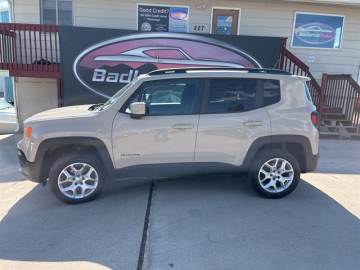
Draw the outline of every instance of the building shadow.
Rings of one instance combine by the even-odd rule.
[[[303,181],[295,192],[289,196],[280,200],[269,200],[258,197],[245,181],[239,181],[239,176],[207,176],[157,181],[154,191],[146,255],[149,269],[165,269],[170,263],[178,269],[238,269],[239,264],[244,269],[286,269],[310,269],[359,269],[360,235],[360,227],[359,220],[335,201],[311,185]],[[150,184],[146,182],[126,182],[111,184],[100,198],[92,202],[79,205],[66,205],[56,200],[50,192],[39,185],[17,202],[9,211],[0,224],[0,259],[37,262],[62,262],[87,261],[99,264],[115,269],[136,269]]]
[[[75,205],[64,204],[56,199],[51,193],[48,187],[37,186],[14,205],[0,223],[0,259],[10,260],[39,262],[84,261],[95,262],[114,269],[136,269],[141,240],[150,183],[139,183],[115,183],[108,186],[97,200],[85,204]]]
[[[11,182],[22,180],[25,180],[25,177],[21,176],[19,163],[17,157],[17,148],[16,143],[20,140],[22,135],[19,133],[15,133],[17,134],[12,134],[7,136],[1,135],[0,138],[0,183]]]

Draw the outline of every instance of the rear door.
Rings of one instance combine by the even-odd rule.
[[[241,165],[248,150],[252,142],[259,137],[271,135],[270,118],[264,106],[280,101],[280,90],[279,81],[271,80],[244,78],[216,78],[207,80],[205,88],[201,113],[199,123],[195,154],[195,162],[208,162],[225,163],[235,165]]]

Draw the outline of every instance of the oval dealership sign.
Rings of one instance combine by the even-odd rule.
[[[295,31],[295,35],[298,39],[307,44],[314,45],[318,45],[333,41],[335,38],[336,34],[336,30],[330,26],[322,23],[307,23],[309,24],[302,25],[296,28]]]
[[[201,36],[185,34],[159,33],[144,33],[125,36],[101,42],[88,48],[78,55],[74,62],[73,69],[76,78],[88,89],[98,95],[108,98],[140,74],[147,73],[156,69],[172,68],[195,67],[210,67],[261,68],[261,65],[252,56],[237,48],[221,41]]]

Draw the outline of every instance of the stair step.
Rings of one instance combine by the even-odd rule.
[[[344,131],[348,133],[355,134],[353,133],[357,133],[357,127],[349,126],[348,127],[342,126],[344,127],[338,126],[323,126],[326,127],[329,131],[340,132],[344,132]]]
[[[326,125],[322,125],[329,128],[341,128],[352,129],[356,129],[359,127],[353,126],[348,126],[334,125],[328,125],[324,124]]]
[[[323,109],[323,113],[337,113],[342,114],[343,110],[342,108],[330,107],[324,107]]]
[[[340,120],[346,120],[346,116],[344,114],[340,113],[322,113],[321,118],[323,119]]]
[[[324,125],[328,125],[341,126],[353,126],[353,124],[351,120],[345,120],[347,119],[342,120],[338,119],[322,119],[322,123],[324,123]]]
[[[343,138],[360,139],[360,133],[349,133],[345,135],[338,132],[322,131],[319,132],[321,138]]]

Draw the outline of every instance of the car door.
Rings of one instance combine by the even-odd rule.
[[[224,163],[238,166],[241,165],[248,150],[252,142],[258,138],[263,136],[267,136],[271,134],[270,121],[269,115],[264,107],[267,103],[274,103],[280,100],[280,92],[279,81],[241,78],[229,79],[209,79],[206,85],[202,108],[200,116],[195,155],[195,161],[198,162]]]
[[[198,103],[199,81],[191,79],[170,79],[168,80],[157,80],[144,82],[125,103],[120,111],[116,116],[114,120],[112,137],[113,143],[113,154],[115,158],[116,168],[122,168],[135,165],[158,164],[182,163],[194,162],[195,141],[199,118],[198,107]],[[138,119],[132,118],[129,109],[129,105],[133,102],[146,102],[146,115]]]

